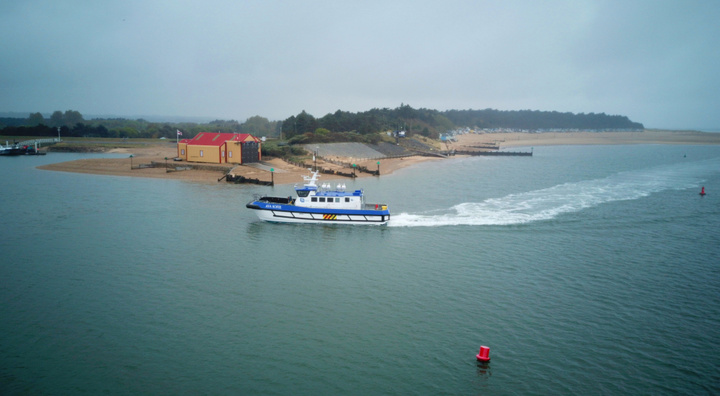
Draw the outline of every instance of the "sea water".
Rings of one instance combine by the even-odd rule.
[[[380,177],[345,181],[349,188],[364,188],[369,201],[387,203],[394,217],[387,226],[329,226],[263,223],[245,205],[255,193],[288,195],[292,186],[265,187],[77,174],[37,170],[36,165],[95,156],[51,153],[44,157],[1,158],[0,313],[0,394],[537,394],[718,394],[720,385],[720,146],[637,146],[566,146],[534,148],[533,157],[471,157],[427,162]],[[490,346],[490,364],[480,364],[474,359],[481,345]],[[705,185],[707,196],[697,194]]]

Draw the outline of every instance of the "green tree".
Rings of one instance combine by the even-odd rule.
[[[51,127],[59,127],[64,126],[70,128],[74,127],[77,124],[86,122],[80,112],[73,110],[66,110],[64,113],[58,110],[53,112],[50,118],[49,123]]]
[[[265,136],[270,135],[272,131],[270,123],[268,119],[260,116],[254,116],[249,118],[241,125],[241,129],[243,133],[248,133],[254,136]]]
[[[27,125],[32,126],[45,125],[46,123],[44,118],[40,112],[36,112],[29,115]]]
[[[57,110],[52,113],[52,114],[50,118],[50,125],[48,126],[55,127],[59,127],[64,126],[63,119],[63,114],[61,111]]]
[[[84,123],[84,121],[83,117],[80,112],[72,110],[66,110],[64,114],[63,115],[63,122],[65,126],[71,127],[79,123]]]
[[[311,115],[307,113],[303,110],[297,117],[296,121],[297,127],[297,134],[304,134],[310,132],[314,132],[317,127],[317,122],[315,118]]]
[[[313,133],[318,127],[318,121],[304,110],[296,116],[291,116],[282,123],[282,129],[285,139],[290,139],[296,136],[304,135],[306,133]]]
[[[290,139],[296,135],[296,116],[291,116],[281,123],[281,136],[285,139]]]

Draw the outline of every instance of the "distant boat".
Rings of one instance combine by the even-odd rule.
[[[333,188],[328,184],[317,185],[318,171],[311,171],[311,176],[303,176],[306,182],[304,185],[295,187],[296,196],[280,197],[262,197],[254,200],[245,206],[250,209],[256,210],[259,218],[264,221],[275,222],[326,224],[364,224],[385,225],[390,219],[390,213],[386,204],[373,204],[365,203],[362,190],[347,192],[344,184]]]
[[[16,144],[10,145],[6,141],[6,145],[2,147],[0,151],[0,155],[5,156],[13,156],[24,155],[26,151],[26,147],[21,147]]]
[[[44,152],[39,152],[35,147],[27,146],[20,146],[16,144],[11,146],[6,142],[5,146],[0,145],[0,156],[9,156],[32,155],[44,155]]]

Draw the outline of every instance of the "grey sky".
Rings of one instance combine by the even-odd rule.
[[[72,109],[85,114],[193,116],[243,120],[255,115],[281,120],[304,110],[317,117],[339,110],[355,112],[404,104],[441,110],[456,109],[548,110],[625,115],[649,128],[720,128],[720,1],[581,1],[351,1],[122,0],[3,0],[0,5],[0,111],[47,112]]]

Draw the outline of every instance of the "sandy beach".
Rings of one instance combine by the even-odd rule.
[[[208,164],[212,169],[197,169],[168,172],[164,167],[152,168],[139,168],[143,164],[165,163],[165,158],[174,158],[177,154],[175,147],[166,143],[129,149],[125,148],[109,150],[109,153],[127,154],[127,158],[109,158],[85,159],[51,164],[37,167],[46,170],[121,176],[175,179],[203,183],[217,183],[220,178],[228,172],[250,178],[270,181],[271,175],[268,170],[254,167],[225,164],[218,170],[218,164]],[[505,148],[516,147],[529,147],[553,145],[616,145],[639,144],[685,144],[689,145],[704,144],[720,145],[720,133],[708,133],[688,131],[646,130],[642,132],[625,132],[509,133],[473,134],[460,135],[449,147],[459,150],[475,150],[474,146],[495,145]],[[292,184],[302,181],[301,176],[307,174],[307,169],[289,164],[282,160],[276,158],[263,162],[274,169],[272,178],[276,184]],[[450,160],[440,158],[417,156],[417,157],[386,159],[380,161],[381,174],[389,174],[397,170],[420,162]],[[318,166],[350,172],[352,170],[319,160]],[[369,169],[377,169],[377,160],[356,161],[356,163]],[[171,162],[170,165],[181,166],[188,164],[184,162]],[[369,174],[357,172],[358,177],[373,177]],[[353,162],[352,158],[346,161]]]
[[[459,150],[475,145],[496,144],[502,148],[524,146],[528,147],[554,145],[616,145],[639,144],[682,144],[686,145],[707,144],[715,145],[720,144],[720,133],[709,133],[694,131],[647,130],[640,132],[558,132],[536,133],[503,133],[481,134],[468,134],[459,136],[458,140],[453,146]]]

